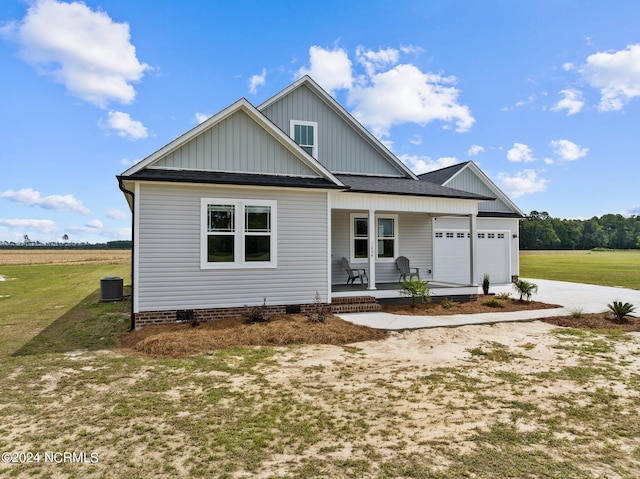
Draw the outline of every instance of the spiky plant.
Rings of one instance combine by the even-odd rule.
[[[525,296],[528,303],[532,295],[538,291],[538,286],[534,283],[523,280],[518,279],[513,281],[513,285],[516,290],[520,295],[520,301],[522,301]]]
[[[629,315],[637,309],[630,303],[623,303],[620,301],[613,301],[612,303],[607,305],[609,312],[613,314],[619,323],[625,322],[624,321],[625,316]]]
[[[488,295],[489,294],[490,284],[490,277],[488,273],[485,273],[483,277],[482,287],[484,295]]]
[[[428,282],[415,279],[409,279],[401,282],[401,293],[402,295],[411,297],[412,301],[412,307],[416,306],[418,299],[422,303],[428,303],[431,301],[430,290],[427,286]]]

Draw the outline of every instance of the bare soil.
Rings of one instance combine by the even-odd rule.
[[[40,250],[28,249],[8,249],[6,250],[0,250],[0,264],[5,265],[24,265],[47,264],[55,265],[68,264],[118,264],[131,261],[131,250],[64,250],[44,249]]]

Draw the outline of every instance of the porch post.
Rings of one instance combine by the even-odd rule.
[[[377,236],[376,232],[375,215],[375,210],[369,210],[368,215],[368,226],[369,248],[368,275],[368,281],[367,290],[375,290],[375,271],[376,249]]]
[[[469,240],[470,248],[470,285],[477,285],[477,242],[476,219],[476,214],[469,214],[469,224],[470,242]]]

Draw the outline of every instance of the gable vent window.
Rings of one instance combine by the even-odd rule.
[[[318,138],[318,126],[316,122],[312,122],[291,120],[290,133],[291,138],[309,154],[315,158],[318,158],[317,136]]]

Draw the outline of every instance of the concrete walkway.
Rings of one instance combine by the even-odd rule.
[[[530,321],[545,317],[569,315],[572,311],[579,310],[585,313],[596,313],[605,311],[609,303],[616,300],[632,303],[640,310],[640,291],[623,288],[600,286],[576,283],[534,279],[528,279],[538,285],[538,294],[533,296],[533,300],[551,304],[558,304],[564,307],[552,309],[512,312],[494,312],[475,314],[466,314],[438,316],[417,316],[397,315],[380,312],[339,314],[338,316],[347,321],[384,330],[398,330],[443,327],[454,327],[473,324],[491,324],[499,322]],[[513,297],[518,297],[511,285],[504,285],[490,288],[492,293],[510,292]]]

